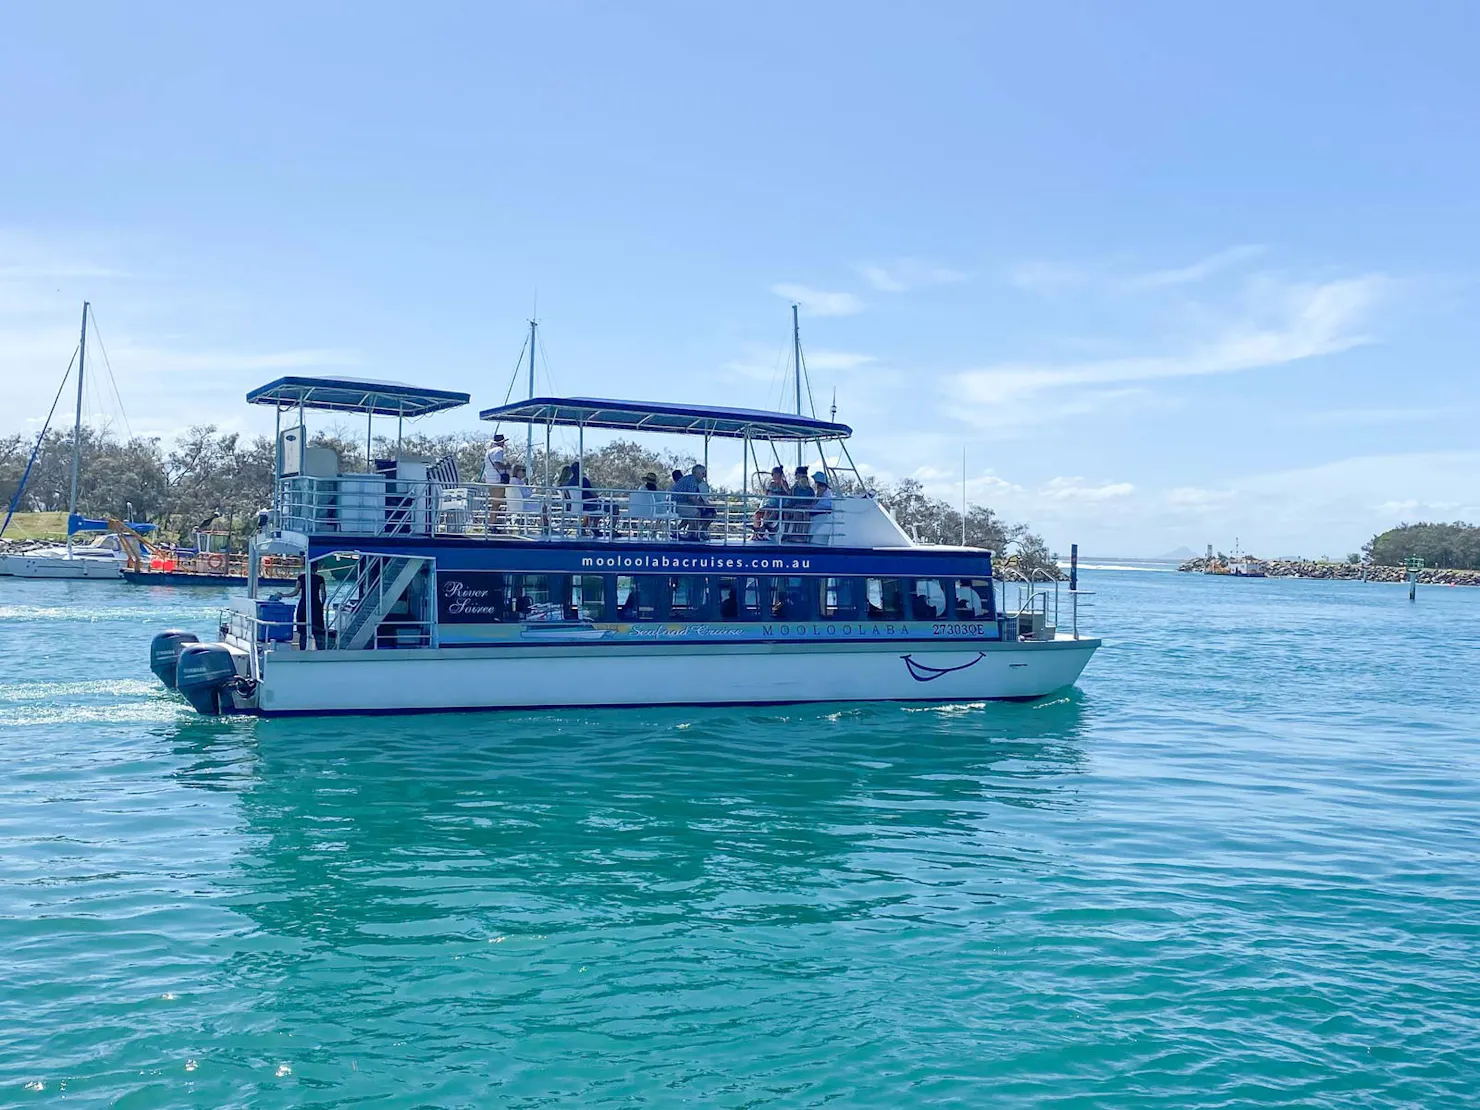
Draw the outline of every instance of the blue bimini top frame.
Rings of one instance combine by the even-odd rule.
[[[720,438],[799,442],[844,440],[853,434],[849,426],[805,416],[751,409],[609,399],[540,397],[483,410],[479,418],[489,421],[704,436]]]
[[[467,405],[471,399],[468,393],[426,388],[403,383],[356,378],[287,376],[250,391],[246,396],[247,403],[273,406],[280,410],[294,408],[412,418]]]

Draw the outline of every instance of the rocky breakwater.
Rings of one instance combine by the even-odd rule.
[[[1262,564],[1268,577],[1343,580],[1401,583],[1407,581],[1407,569],[1401,566],[1383,566],[1303,560],[1263,560]],[[1420,572],[1419,584],[1480,586],[1480,571],[1458,569],[1428,568]],[[1209,560],[1203,556],[1183,563],[1178,569],[1183,572],[1202,573],[1207,571]]]

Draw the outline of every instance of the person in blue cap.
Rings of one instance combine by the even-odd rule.
[[[811,537],[815,540],[824,539],[828,537],[833,509],[833,496],[826,473],[822,471],[812,473],[812,481],[815,488],[815,495],[812,505]]]

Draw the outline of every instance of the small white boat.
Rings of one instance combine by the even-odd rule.
[[[21,553],[0,554],[0,576],[81,579],[107,578],[119,579],[130,558],[118,535],[109,533],[84,546],[58,546]]]

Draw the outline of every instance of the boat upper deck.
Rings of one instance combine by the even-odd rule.
[[[426,463],[400,464],[394,473],[343,474],[332,477],[290,476],[279,479],[272,519],[273,528],[310,537],[439,537],[504,541],[579,540],[596,544],[671,540],[703,546],[790,546],[873,548],[910,548],[915,544],[870,495],[823,499],[765,494],[445,482],[425,477]]]

